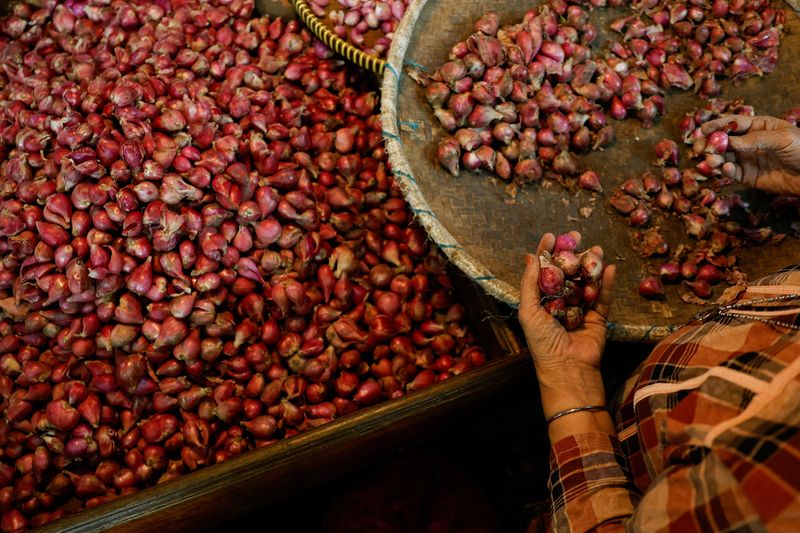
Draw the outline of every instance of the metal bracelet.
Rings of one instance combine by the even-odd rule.
[[[548,425],[557,419],[570,414],[583,411],[606,411],[608,410],[607,406],[601,405],[586,405],[583,406],[567,409],[559,412],[546,419],[546,424]]]

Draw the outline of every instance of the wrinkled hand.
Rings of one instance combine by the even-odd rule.
[[[594,309],[586,312],[584,325],[570,333],[540,305],[540,291],[538,281],[540,266],[538,257],[545,250],[552,251],[556,238],[551,232],[543,236],[535,255],[527,255],[527,266],[522,278],[519,317],[529,347],[532,353],[542,393],[542,398],[546,416],[562,409],[580,405],[604,403],[605,397],[599,369],[606,338],[606,323],[612,299],[615,271],[615,266],[607,266],[603,272],[601,292]],[[593,246],[592,251],[602,258],[602,248]],[[570,232],[579,244],[581,236],[576,232]]]
[[[736,124],[736,129],[729,132],[729,147],[735,154],[742,173],[735,178],[756,189],[775,194],[800,195],[800,129],[785,121],[771,116],[758,116],[728,115],[703,124],[701,130],[705,136],[726,126],[733,120]]]

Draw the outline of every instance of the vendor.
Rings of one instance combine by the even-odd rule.
[[[626,528],[639,531],[750,530],[797,531],[800,526],[800,284],[800,267],[792,267],[751,283],[734,304],[700,316],[657,345],[619,393],[619,408],[613,409],[604,389],[600,369],[614,282],[614,265],[605,269],[601,294],[594,310],[587,313],[584,327],[569,333],[540,306],[538,254],[553,248],[555,237],[549,233],[542,238],[536,255],[529,255],[522,280],[519,316],[534,360],[552,447],[550,485],[554,531],[608,531]],[[773,117],[728,116],[702,125],[704,135],[735,121],[729,144],[741,166],[740,181],[769,193],[800,195],[800,129]]]

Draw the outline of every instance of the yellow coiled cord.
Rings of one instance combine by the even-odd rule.
[[[300,18],[322,42],[338,54],[360,67],[371,71],[381,76],[385,67],[385,61],[377,57],[371,56],[367,54],[335,35],[329,28],[324,25],[308,6],[305,0],[291,0],[294,8]]]

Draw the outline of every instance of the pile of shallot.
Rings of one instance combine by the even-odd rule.
[[[512,184],[507,189],[513,193],[517,186],[549,176],[567,182],[581,172],[574,153],[603,147],[614,141],[614,130],[609,120],[637,116],[647,128],[664,112],[664,91],[694,89],[704,99],[721,93],[720,79],[739,79],[771,72],[776,65],[785,12],[770,6],[768,0],[720,0],[684,3],[661,0],[643,0],[630,3],[620,0],[608,2],[615,7],[630,6],[632,13],[611,22],[610,29],[622,36],[600,54],[591,47],[598,35],[585,6],[563,0],[550,0],[526,13],[521,23],[502,27],[496,13],[485,14],[475,23],[473,35],[453,46],[449,60],[429,76],[416,71],[412,75],[424,88],[424,93],[447,136],[438,144],[437,161],[455,177],[463,170],[483,169]],[[603,189],[595,174],[578,180],[578,185],[595,192]],[[606,6],[605,0],[598,0],[591,7]]]
[[[308,0],[308,6],[314,14],[329,25],[336,36],[346,41],[368,55],[383,58],[387,55],[395,31],[409,4],[409,0]]]
[[[556,237],[555,244],[551,253],[546,251],[539,257],[540,263],[539,283],[542,307],[555,318],[569,331],[576,329],[583,324],[586,312],[593,307],[599,297],[604,267],[602,259],[590,249],[579,253],[576,240],[570,234],[563,234]]]
[[[417,226],[387,167],[375,92],[357,83],[360,77],[294,21],[252,17],[252,0],[153,2],[44,0],[36,7],[20,2],[0,24],[0,433],[0,529],[6,533],[44,524],[81,508],[91,507],[312,428],[365,406],[419,390],[485,363],[486,355],[469,329],[443,258]]]
[[[639,287],[640,295],[653,299],[664,298],[663,282],[674,283],[682,281],[687,291],[682,294],[683,301],[698,303],[713,296],[713,286],[723,281],[734,285],[742,281],[744,274],[737,267],[736,249],[753,244],[781,242],[787,235],[773,231],[770,222],[787,213],[782,207],[796,207],[797,203],[778,198],[774,201],[772,213],[760,213],[730,188],[742,176],[734,153],[729,150],[729,133],[736,130],[735,120],[705,136],[699,127],[706,122],[727,115],[755,115],[753,108],[737,100],[710,99],[705,105],[685,115],[679,124],[681,136],[688,149],[687,160],[682,161],[678,142],[664,138],[656,144],[653,165],[660,169],[656,172],[648,170],[640,176],[626,180],[610,197],[609,202],[618,213],[627,217],[630,225],[636,228],[633,241],[643,257],[660,257],[666,259],[643,279]],[[670,243],[660,230],[660,223],[672,216],[680,218],[688,240]],[[798,109],[791,109],[784,115],[789,118],[798,115]],[[796,218],[797,212],[788,214]]]

